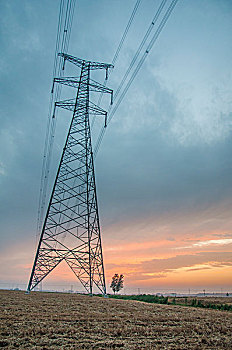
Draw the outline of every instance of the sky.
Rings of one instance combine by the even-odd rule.
[[[231,152],[232,116],[232,44],[231,40],[232,24],[232,3],[228,0],[179,0],[168,21],[108,127],[96,159],[96,176],[107,286],[114,273],[123,273],[125,277],[125,292],[188,291],[232,291],[232,182]],[[59,8],[59,1],[11,0],[0,2],[1,19],[0,28],[0,42],[2,54],[0,58],[1,89],[0,118],[0,288],[20,286],[25,289],[30,273],[36,248],[36,229],[41,171],[52,76]],[[91,1],[77,0],[68,54],[91,60],[110,63],[116,50],[135,4],[134,0],[105,0]],[[108,83],[109,87],[116,90],[148,27],[161,1],[142,0]],[[57,123],[49,188],[50,192],[68,126],[68,119],[59,112]],[[59,266],[44,282],[45,288],[77,288],[74,275],[64,266]],[[103,82],[104,76],[98,73],[96,80]],[[97,120],[96,129],[101,126],[102,121]],[[104,107],[109,105],[106,99]]]

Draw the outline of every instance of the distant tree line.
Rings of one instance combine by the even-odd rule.
[[[166,297],[162,296],[146,294],[142,294],[140,295],[111,295],[108,297],[112,298],[128,300],[134,300],[141,301],[149,303],[165,304],[172,305],[183,305],[192,307],[196,307],[212,309],[230,311],[232,311],[232,304],[213,304],[209,302],[205,303],[202,303],[202,301],[197,299],[191,299],[189,304],[188,302],[188,298],[184,298],[184,302],[181,303],[178,299],[179,298],[171,298],[167,296]]]
[[[205,308],[221,310],[232,311],[232,305],[228,304],[213,304],[209,302],[210,303],[202,303],[202,301],[197,299],[192,299],[191,304],[191,306],[196,307]]]

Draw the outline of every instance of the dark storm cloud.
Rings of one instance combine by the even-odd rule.
[[[42,152],[48,103],[50,79],[51,74],[50,69],[53,57],[48,49],[54,43],[50,35],[44,40],[48,31],[54,36],[56,30],[48,19],[49,13],[40,16],[42,9],[41,4],[28,1],[22,2],[8,2],[0,2],[2,18],[0,27],[2,55],[0,61],[1,83],[2,91],[1,95],[0,136],[0,169],[1,199],[0,203],[1,223],[1,240],[5,243],[17,240],[21,236],[24,240],[27,234],[34,235],[35,230],[36,208],[38,201],[38,187],[41,169]]]
[[[204,208],[209,206],[225,197],[231,197],[231,168],[229,164],[231,145],[229,139],[210,145],[198,145],[183,147],[170,134],[167,138],[161,126],[154,128],[148,124],[127,133],[114,132],[112,127],[99,157],[97,165],[99,184],[99,189],[103,202],[108,202],[106,209],[115,215],[132,216],[151,214],[157,215],[161,212],[175,211],[188,209],[190,210],[197,206]],[[154,120],[159,118],[154,109],[153,114]],[[170,119],[175,112],[175,108],[171,108]],[[131,117],[136,121],[137,113]],[[144,111],[144,120],[147,115]],[[123,117],[119,120],[123,123]]]
[[[201,15],[194,5],[179,4],[179,8],[173,16],[160,39],[156,50],[148,59],[140,72],[108,129],[96,162],[98,192],[100,205],[101,219],[105,227],[113,222],[122,222],[150,216],[169,215],[173,212],[194,212],[195,208],[206,209],[231,196],[231,130],[227,120],[232,116],[224,111],[223,117],[213,123],[220,126],[209,129],[210,121],[203,125],[197,122],[189,123],[193,118],[187,114],[181,103],[179,95],[166,84],[163,73],[165,65],[173,58],[168,48],[175,44],[177,53],[179,40],[183,42],[187,35],[196,41],[200,41],[199,29],[193,20],[190,29],[187,25],[186,14],[190,13],[201,21]],[[49,1],[34,2],[25,0],[1,2],[1,48],[4,53],[0,61],[2,93],[1,98],[0,171],[1,197],[0,201],[1,229],[1,240],[9,244],[16,239],[31,239],[35,231],[44,138],[46,126],[58,14],[57,2]],[[118,2],[78,1],[70,49],[70,53],[80,57],[110,62],[133,7],[133,2],[123,2],[122,11]],[[134,48],[142,36],[153,11],[154,3],[148,0],[138,15],[138,25],[133,27],[121,57],[109,83],[110,87],[115,88],[134,53]],[[59,138],[63,131],[65,121],[60,113],[57,132],[59,149],[63,146]],[[204,3],[213,11],[219,7],[219,1]],[[227,2],[222,2],[226,9],[222,9],[221,18],[230,7]],[[178,69],[176,73],[173,66],[174,79],[178,82],[180,78]],[[55,148],[55,160],[59,158],[57,149]],[[52,174],[57,166],[54,160]],[[223,55],[231,56],[230,50]],[[214,132],[220,128],[219,136]],[[183,35],[187,27],[189,33]],[[230,25],[226,22],[225,31]],[[88,10],[88,22],[85,16]],[[193,12],[188,6],[193,6]]]

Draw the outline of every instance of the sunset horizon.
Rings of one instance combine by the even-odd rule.
[[[93,189],[95,216],[81,216],[85,209],[66,203],[59,212],[58,204],[51,214],[50,227],[54,211],[57,215],[56,228],[47,228],[46,239],[56,247],[57,226],[60,231],[60,250],[64,241],[68,252],[71,235],[81,242],[95,232],[99,241],[94,246],[93,260],[101,265],[101,242],[107,290],[111,293],[110,284],[114,273],[125,275],[124,288],[121,293],[192,292],[215,292],[232,293],[232,168],[231,164],[232,142],[232,87],[231,58],[232,4],[227,1],[176,1],[170,16],[160,31],[169,2],[155,3],[149,0],[142,3],[101,0],[99,7],[95,1],[80,1],[75,12],[70,43],[66,53],[55,52],[54,70],[58,69],[58,81],[52,74],[59,7],[56,2],[48,1],[46,10],[42,4],[24,0],[0,4],[3,14],[1,43],[4,53],[1,64],[2,84],[0,158],[0,208],[1,230],[0,288],[26,289],[31,273],[39,238],[43,234],[42,225],[46,217],[46,213],[72,117],[69,109],[59,108],[67,98],[75,98],[82,67],[92,63],[90,86],[85,91],[88,111],[92,142],[87,161],[80,159],[80,163],[91,164],[92,184],[96,179],[96,196]],[[42,280],[42,289],[59,290],[84,290],[67,264],[62,262]],[[67,197],[72,190],[72,200],[82,195],[80,203],[90,200],[78,192],[88,183],[69,163],[68,167],[73,185],[63,183]],[[60,98],[55,101],[57,84],[62,81],[61,76],[67,79]],[[52,252],[48,259],[62,259],[65,255]],[[92,219],[91,229],[86,229],[82,221]],[[101,109],[98,116],[92,114],[98,103]],[[75,150],[67,155],[75,157],[82,153]],[[77,178],[82,182],[77,191],[75,182]],[[43,154],[46,145],[52,145],[47,153]],[[58,213],[66,217],[61,224]],[[76,220],[69,231],[70,219]],[[87,272],[85,256],[82,268]],[[104,291],[103,273],[99,272]],[[109,81],[104,80],[107,70]],[[49,95],[53,104],[49,107]],[[89,254],[82,249],[80,254]],[[131,15],[134,21],[128,22]]]

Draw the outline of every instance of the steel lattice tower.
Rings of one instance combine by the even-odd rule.
[[[73,113],[71,122],[55,180],[39,242],[27,290],[28,292],[32,290],[59,264],[63,261],[67,263],[87,292],[92,294],[94,284],[102,294],[106,293],[102,248],[94,168],[89,115],[104,115],[106,124],[107,113],[89,100],[90,90],[102,93],[110,93],[112,102],[112,90],[90,79],[90,70],[105,69],[107,78],[108,69],[114,67],[109,64],[87,61],[65,54],[59,54],[64,60],[73,63],[81,69],[79,78],[69,77],[55,78],[54,82],[77,88],[76,98],[62,101],[56,102],[55,107],[65,108]]]

